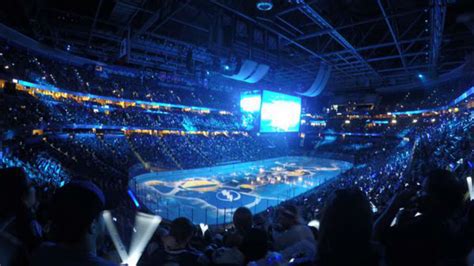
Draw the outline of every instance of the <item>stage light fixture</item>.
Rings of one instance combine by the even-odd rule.
[[[418,78],[422,79],[424,76],[423,74],[418,74]]]
[[[273,4],[272,0],[258,0],[256,6],[260,11],[268,11],[272,9],[273,8]]]

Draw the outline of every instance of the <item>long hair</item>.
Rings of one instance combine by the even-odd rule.
[[[341,189],[333,192],[327,201],[324,208],[321,221],[318,245],[318,260],[321,265],[361,265],[367,263],[366,265],[371,265],[372,251],[371,247],[372,223],[372,214],[369,201],[364,193],[358,189]]]

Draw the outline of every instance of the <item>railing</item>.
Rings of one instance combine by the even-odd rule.
[[[286,201],[292,199],[326,183],[351,166],[341,167],[340,172],[333,175],[323,174],[312,175],[311,180],[305,179],[291,183],[286,183],[279,187],[272,187],[268,192],[256,191],[247,191],[241,188],[230,188],[226,186],[213,187],[206,191],[206,187],[190,189],[183,189],[178,183],[175,187],[161,186],[160,182],[179,182],[184,176],[201,176],[205,172],[207,176],[216,176],[240,170],[244,167],[248,167],[256,162],[249,162],[236,165],[227,165],[208,168],[149,173],[131,178],[129,186],[142,206],[146,206],[147,210],[168,220],[172,220],[178,217],[186,217],[196,224],[201,223],[208,224],[212,226],[221,226],[232,222],[232,217],[236,209],[244,206],[250,209],[253,214],[261,213]],[[234,197],[226,198],[225,191],[230,192]],[[157,180],[157,187],[149,183]],[[265,186],[256,189],[266,189]]]
[[[264,211],[271,207],[277,206],[281,203],[297,196],[301,191],[295,188],[282,191],[281,196],[274,198],[258,198],[250,204],[233,204],[229,207],[213,206],[204,206],[206,203],[191,205],[180,201],[180,200],[170,196],[164,196],[155,191],[151,188],[144,185],[137,185],[135,189],[135,193],[142,205],[144,204],[148,210],[168,220],[172,220],[181,217],[186,217],[196,224],[201,223],[208,224],[212,226],[223,226],[232,222],[233,215],[236,209],[244,206],[250,209],[253,214],[256,214]],[[327,180],[322,180],[321,184],[325,182]],[[195,201],[203,201],[200,199],[196,199]]]

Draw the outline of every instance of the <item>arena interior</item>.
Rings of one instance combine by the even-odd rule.
[[[19,0],[0,3],[0,266],[45,265],[179,265],[406,266],[417,265],[435,266],[474,265],[473,123],[474,119],[474,1],[468,0],[188,0]]]

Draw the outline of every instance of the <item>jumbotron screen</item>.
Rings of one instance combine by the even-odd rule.
[[[301,105],[301,99],[302,98],[285,94],[264,90],[262,94],[261,113],[260,128],[260,132],[298,132],[300,127]]]
[[[240,107],[242,115],[242,120],[241,122],[243,127],[247,130],[253,130],[256,128],[261,106],[261,91],[257,90],[253,90],[251,91],[246,91],[241,93],[240,103]]]
[[[260,111],[261,103],[261,92],[258,90],[255,90],[251,91],[246,91],[241,93],[240,103],[241,111],[244,112],[252,113],[256,113]]]

